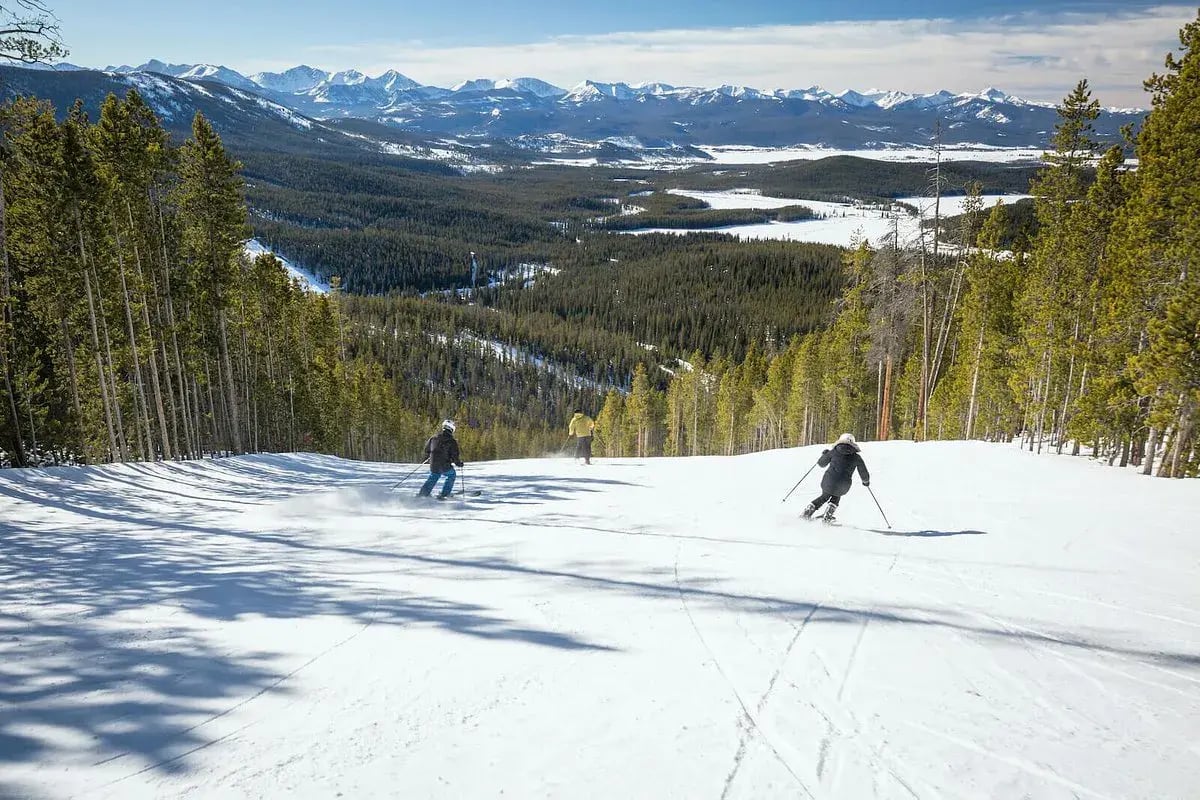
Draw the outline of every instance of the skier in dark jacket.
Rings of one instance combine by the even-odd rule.
[[[857,469],[863,485],[869,487],[870,475],[860,454],[860,449],[852,434],[846,433],[840,437],[832,448],[824,450],[818,461],[818,466],[827,467],[821,482],[822,494],[816,498],[805,508],[802,516],[806,519],[811,518],[816,511],[828,501],[829,505],[822,519],[828,521],[833,520],[841,498],[851,489],[853,472]]]
[[[454,436],[456,426],[452,420],[447,419],[442,422],[442,430],[427,441],[424,453],[429,464],[430,474],[419,492],[418,497],[429,497],[441,477],[445,476],[446,480],[438,499],[443,500],[449,497],[452,493],[456,478],[455,466],[463,467],[459,446]]]

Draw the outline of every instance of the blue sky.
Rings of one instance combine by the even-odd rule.
[[[329,69],[359,68],[370,73],[394,67],[422,82],[446,84],[469,78],[533,74],[567,86],[584,79],[798,87],[819,83],[831,89],[881,87],[915,91],[980,89],[989,84],[1035,98],[1057,100],[1077,77],[1090,76],[1105,103],[1131,105],[1141,100],[1140,82],[1175,42],[1178,26],[1195,15],[1195,7],[1128,0],[1119,4],[1089,0],[927,0],[920,2],[821,0],[607,0],[585,3],[544,0],[455,0],[451,3],[380,0],[210,0],[169,4],[158,0],[48,0],[60,19],[71,61],[90,66],[142,62],[152,57],[175,62],[218,62],[248,73],[306,63]]]

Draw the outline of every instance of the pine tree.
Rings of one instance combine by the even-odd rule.
[[[1032,186],[1040,228],[1029,264],[1029,271],[1019,307],[1022,318],[1020,373],[1016,378],[1017,385],[1033,386],[1033,394],[1026,399],[1030,405],[1032,422],[1028,435],[1028,446],[1040,450],[1047,437],[1062,445],[1065,427],[1064,407],[1068,406],[1073,383],[1076,346],[1086,302],[1087,277],[1081,273],[1074,207],[1085,195],[1085,169],[1095,152],[1092,123],[1099,114],[1099,102],[1093,99],[1087,81],[1080,81],[1058,108],[1059,120],[1052,142],[1055,151],[1045,154],[1046,167]]]
[[[624,401],[621,393],[614,389],[607,393],[603,406],[596,420],[595,440],[599,453],[605,457],[622,457],[626,454],[622,445],[622,437],[621,433],[624,429]]]
[[[1117,216],[1105,261],[1112,286],[1105,315],[1109,331],[1123,320],[1131,321],[1140,334],[1127,355],[1132,381],[1141,395],[1149,423],[1142,460],[1144,473],[1150,474],[1162,442],[1166,454],[1159,474],[1175,474],[1188,459],[1184,453],[1195,427],[1195,407],[1186,390],[1187,367],[1167,354],[1186,340],[1186,317],[1177,303],[1189,296],[1194,264],[1200,256],[1200,40],[1200,16],[1180,31],[1181,53],[1167,55],[1165,72],[1150,77],[1145,86],[1152,94],[1152,109],[1137,139],[1138,172],[1128,200]]]
[[[237,382],[230,353],[228,313],[235,297],[229,288],[234,282],[237,266],[248,231],[238,163],[229,158],[210,123],[198,112],[193,123],[193,138],[183,145],[180,154],[180,181],[178,201],[186,220],[181,232],[185,254],[194,262],[199,280],[199,304],[213,315],[210,324],[218,340],[220,381],[226,404],[223,415],[228,423],[228,447],[235,452],[242,451],[244,422],[241,418]]]

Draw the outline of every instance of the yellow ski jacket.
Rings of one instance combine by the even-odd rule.
[[[595,424],[593,420],[587,415],[580,413],[575,413],[572,418],[569,425],[569,435],[577,437],[584,437],[593,435]]]

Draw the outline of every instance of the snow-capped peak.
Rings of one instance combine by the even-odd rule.
[[[716,89],[717,93],[733,98],[740,99],[762,99],[766,96],[761,91],[749,87],[738,85],[730,85],[726,84],[721,86]]]
[[[496,81],[484,78],[479,78],[458,83],[451,87],[451,91],[458,92],[487,91],[496,88]]]
[[[633,85],[631,88],[641,94],[646,94],[659,96],[669,94],[676,91],[678,87],[662,82],[641,82]]]
[[[376,86],[390,92],[414,88],[421,84],[393,69],[389,69],[380,75],[374,78],[368,79],[359,82],[371,86]]]
[[[365,83],[369,79],[366,75],[356,70],[352,69],[333,73],[326,82],[332,85],[360,85]]]
[[[108,66],[105,71],[125,74],[137,72],[153,72],[178,77],[194,67],[193,65],[185,64],[170,64],[157,59],[152,59],[138,66],[121,65],[117,66]]]
[[[470,92],[500,90],[507,90],[530,94],[542,98],[554,98],[561,97],[566,94],[565,90],[540,79],[528,77],[498,79],[480,78],[461,82],[451,88],[453,92]]]
[[[1004,92],[993,87],[988,87],[978,94],[977,97],[988,102],[997,103],[1001,103],[1009,101],[1010,97]]]
[[[618,100],[627,100],[636,98],[639,94],[625,83],[606,83],[589,80],[585,80],[572,89],[562,100],[569,102],[592,102],[606,98],[610,98]]]
[[[873,105],[876,99],[884,93],[869,91],[865,93],[861,93],[852,89],[848,89],[841,92],[836,95],[837,99],[852,107],[863,108]]]
[[[307,91],[329,78],[329,72],[305,65],[301,65],[289,69],[281,73],[263,72],[250,76],[250,80],[266,89],[289,94]]]
[[[177,76],[184,80],[205,80],[217,82],[243,89],[254,90],[259,88],[256,83],[243,75],[224,66],[208,64],[199,64],[191,67]]]
[[[887,91],[874,100],[874,104],[879,107],[885,109],[889,109],[902,104],[910,102],[917,97],[907,92],[899,91]]]
[[[496,88],[506,88],[535,95],[542,98],[560,97],[566,93],[564,89],[539,79],[531,77],[520,77],[509,79],[503,79],[496,82]]]

